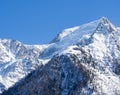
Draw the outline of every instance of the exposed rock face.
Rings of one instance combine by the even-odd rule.
[[[29,61],[25,60],[24,64],[34,62],[32,66],[33,67],[35,63],[36,65],[37,63],[36,68],[30,71],[31,72],[30,74],[26,73],[26,77],[22,78],[20,78],[21,80],[7,90],[2,93],[2,95],[120,95],[120,32],[119,28],[115,27],[107,18],[103,18],[101,19],[93,22],[80,26],[68,29],[66,29],[57,36],[50,44],[45,46],[45,47],[42,51],[38,49],[39,53],[35,52],[35,53],[31,52],[30,57],[28,53],[27,56],[29,56]],[[0,87],[4,89],[4,85],[0,85]],[[30,48],[30,46],[25,45],[26,48]],[[34,48],[33,51],[36,51],[36,48]],[[27,54],[29,51],[28,49]],[[23,72],[27,72],[27,69],[26,71]],[[40,61],[40,66],[39,64]]]
[[[2,93],[7,95],[7,93],[10,95],[45,95],[71,95],[75,94],[77,95],[77,93],[82,93],[83,88],[87,87],[87,83],[91,81],[93,77],[93,73],[89,71],[91,70],[90,69],[86,67],[85,63],[88,64],[84,61],[85,56],[83,53],[83,57],[80,58],[82,59],[78,59],[76,55],[66,54],[68,55],[55,55],[46,65],[41,67],[37,70],[28,75],[23,81],[22,79],[22,83],[18,83],[15,87],[9,89],[8,92]],[[90,62],[92,63],[91,60]]]

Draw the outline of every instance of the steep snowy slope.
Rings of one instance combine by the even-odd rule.
[[[36,61],[34,63],[35,65],[40,63],[38,62],[44,63],[46,64],[41,65],[27,76],[13,86],[3,93],[3,95],[120,95],[120,29],[114,26],[107,18],[104,17],[100,19],[80,26],[79,26],[67,29],[66,29],[55,37],[55,38],[49,45],[43,46],[46,47],[42,50],[38,50],[37,57],[32,58],[32,61]],[[7,59],[7,60],[11,60],[15,61],[17,59],[12,56]],[[23,45],[29,50],[26,52],[29,52],[30,46]],[[28,54],[29,58],[31,58],[32,57]],[[6,53],[8,54],[8,56],[12,54]],[[26,72],[28,71],[26,70],[22,70]],[[41,60],[37,62],[36,60]],[[4,49],[4,47],[1,48]],[[5,82],[0,82],[3,83]]]
[[[42,51],[43,50],[48,46],[46,45],[47,46],[43,45],[39,46],[34,45],[36,46],[31,46],[25,45],[18,41],[6,39],[0,39],[0,93],[5,89],[9,88],[11,86],[29,73],[33,70],[37,68],[40,64],[41,66],[42,61],[40,60],[39,59],[39,55]]]

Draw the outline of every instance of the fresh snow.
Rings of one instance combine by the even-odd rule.
[[[33,70],[34,70],[39,66],[47,64],[52,57],[57,54],[61,55],[63,54],[67,54],[71,53],[76,55],[81,54],[81,51],[74,49],[80,47],[84,49],[84,50],[92,55],[92,57],[97,64],[97,69],[94,70],[96,75],[95,81],[94,85],[96,85],[98,90],[103,92],[106,94],[111,93],[108,95],[115,95],[115,93],[120,93],[120,77],[111,71],[114,70],[114,61],[115,59],[120,60],[119,55],[120,57],[120,29],[119,27],[115,27],[107,18],[104,17],[100,19],[83,25],[63,30],[52,42],[52,43],[44,45],[25,45],[17,41],[10,40],[6,39],[0,39],[0,56],[1,54],[0,61],[0,83],[1,83],[5,86],[5,90],[12,86],[21,79],[23,78]],[[101,71],[105,66],[105,71]],[[95,92],[91,95],[97,95]],[[87,67],[85,68],[91,69],[91,67]],[[91,87],[91,84],[87,85]],[[64,95],[64,91],[63,94],[61,95]],[[88,88],[84,89],[85,90]]]

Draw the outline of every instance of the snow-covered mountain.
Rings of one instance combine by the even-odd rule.
[[[42,60],[39,60],[39,55],[44,49],[45,47],[46,49],[47,45],[42,45],[40,46],[36,45],[32,46],[28,45],[25,45],[20,42],[15,40],[5,39],[0,39],[0,93],[5,89],[7,89],[11,86],[15,84],[14,83],[18,82],[18,81],[29,73],[33,70],[34,70],[40,65],[41,65]]]
[[[0,85],[1,91],[8,88],[2,95],[120,95],[120,28],[113,25],[107,18],[103,17],[101,19],[79,26],[63,30],[64,31],[57,35],[54,40],[52,40],[50,44],[44,45],[35,45],[31,46],[29,45],[25,45],[17,41],[11,40],[1,40],[0,45],[1,45],[0,56],[1,54],[0,61]]]

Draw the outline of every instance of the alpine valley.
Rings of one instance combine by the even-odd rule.
[[[27,45],[15,40],[7,39],[0,39],[0,91],[1,95],[120,95],[120,28],[115,26],[106,18],[102,17],[101,19],[85,24],[64,30],[55,37],[49,44],[41,45]]]

